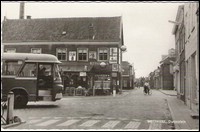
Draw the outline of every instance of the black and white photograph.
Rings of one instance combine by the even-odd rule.
[[[199,131],[199,1],[1,1],[1,131],[113,131]]]

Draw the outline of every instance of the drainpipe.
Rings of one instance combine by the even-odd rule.
[[[199,116],[199,4],[197,3],[198,8],[196,13],[197,17],[197,102],[198,100],[197,105],[197,111]]]

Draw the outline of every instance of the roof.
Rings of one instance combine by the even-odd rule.
[[[77,41],[84,41],[82,40],[89,41],[87,40],[96,41],[119,41],[121,36],[121,19],[120,15],[115,17],[93,17],[71,18],[51,18],[29,19],[8,19],[4,20],[3,24],[2,33],[2,38],[4,43],[9,42],[54,42]]]
[[[27,62],[39,62],[54,63],[61,63],[57,58],[56,56],[49,54],[41,54],[25,53],[3,53],[2,55],[2,59],[5,60],[25,60]]]
[[[178,11],[177,11],[176,20],[177,22],[181,22],[182,20],[179,19],[185,19],[179,15],[181,15],[181,11],[184,10],[184,5],[180,5],[180,6],[178,6]],[[178,27],[180,25],[174,24],[173,29],[172,29],[172,34],[175,35],[176,31],[177,31]],[[182,14],[182,15],[184,15]],[[183,13],[183,12],[182,12]]]

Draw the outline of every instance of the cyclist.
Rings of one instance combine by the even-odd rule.
[[[150,88],[150,86],[148,82],[145,82],[144,85],[144,92],[145,94],[149,94]]]

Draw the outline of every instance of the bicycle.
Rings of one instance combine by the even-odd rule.
[[[143,91],[144,95],[152,95],[152,91],[149,87],[148,92],[146,92],[145,88]]]

